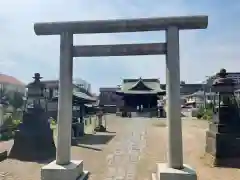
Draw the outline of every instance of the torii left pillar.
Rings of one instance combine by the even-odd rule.
[[[57,143],[56,160],[47,165],[42,168],[41,173],[41,178],[45,180],[75,180],[79,178],[86,179],[88,172],[83,170],[83,161],[71,160],[71,147],[72,113],[72,99],[73,87],[72,83],[73,71],[73,57],[72,53],[73,43],[73,34],[70,32],[64,32],[60,34],[60,59],[59,70],[60,68],[59,75],[59,88],[58,111],[57,138]]]

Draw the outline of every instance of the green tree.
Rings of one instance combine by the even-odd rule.
[[[7,95],[7,93],[6,89],[3,84],[1,84],[0,87],[0,98],[3,99],[1,98]]]
[[[9,95],[6,88],[5,88],[4,84],[0,84],[0,103],[4,105],[8,105],[8,97]]]
[[[164,84],[160,84],[160,88],[163,90],[166,90],[166,85]]]
[[[23,99],[23,94],[19,92],[14,92],[13,96],[9,98],[9,104],[13,106],[15,110],[22,107],[24,102]]]

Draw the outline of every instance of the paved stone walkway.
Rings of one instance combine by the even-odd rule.
[[[146,134],[146,130],[144,125],[145,123],[141,120],[138,119],[140,118],[131,118],[133,119],[129,119],[126,121],[131,121],[133,122],[129,123],[128,122],[127,131],[124,137],[120,137],[122,138],[117,142],[116,143],[114,152],[108,155],[107,158],[108,165],[106,174],[104,180],[134,180],[136,171],[136,165],[140,159],[141,157],[141,153],[144,148],[146,144],[145,136]],[[143,120],[146,121],[148,120]]]
[[[142,177],[142,174],[138,171],[139,159],[143,160],[144,149],[146,145],[147,133],[146,134],[147,128],[152,121],[148,118],[125,118],[117,117],[113,115],[109,115],[108,120],[108,130],[111,132],[103,133],[97,133],[96,135],[83,138],[79,146],[72,146],[71,151],[72,159],[80,159],[84,161],[84,169],[90,171],[90,175],[89,180],[136,180],[138,176]],[[40,164],[36,162],[24,162],[12,159],[8,159],[0,163],[0,180],[40,180],[40,168],[45,164]],[[4,143],[4,148],[9,149],[11,143]],[[144,180],[146,178],[140,178],[140,180]]]

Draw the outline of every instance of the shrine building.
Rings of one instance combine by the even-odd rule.
[[[145,111],[150,111],[154,110],[154,112],[157,108],[158,100],[163,98],[162,97],[166,94],[166,91],[162,89],[161,88],[159,79],[144,79],[141,78],[137,79],[124,79],[122,83],[121,88],[120,90],[116,91],[116,94],[122,97],[124,103],[123,104],[123,108],[128,111],[132,112],[136,111],[136,108],[142,106]]]

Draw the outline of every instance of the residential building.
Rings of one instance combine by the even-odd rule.
[[[182,96],[187,95],[189,95],[201,90],[203,90],[204,86],[204,84],[202,83],[194,83],[196,84],[192,83],[193,84],[182,83],[180,86],[180,93]],[[163,89],[166,89],[166,84],[162,84],[159,86]]]
[[[23,94],[25,94],[25,84],[16,78],[15,77],[3,74],[0,74],[0,95],[1,97],[5,95],[3,94],[6,93],[10,96],[11,96],[15,93],[13,92],[19,92]]]
[[[187,105],[188,104],[195,103],[197,107],[204,106],[204,103],[207,104],[213,103],[213,98],[214,94],[215,93],[211,92],[198,91],[192,94],[188,95],[185,96],[185,97]]]
[[[235,83],[239,85],[240,83],[240,72],[228,72],[227,76],[228,78],[232,78],[235,82]]]
[[[46,88],[46,92],[48,100],[48,108],[49,116],[56,118],[57,114],[57,110],[58,106],[57,101],[51,101],[52,99],[58,96],[59,92],[58,87],[59,89],[59,80],[46,80],[44,81],[40,81],[45,84]],[[76,82],[77,81],[73,81],[73,95],[76,96],[81,99],[91,99],[91,100],[95,98],[92,94],[92,93],[88,91],[90,86],[80,86],[79,84],[75,84]],[[79,107],[74,107],[73,105],[73,111],[78,110]]]
[[[121,89],[118,87],[104,87],[99,89],[100,92],[99,97],[99,106],[103,107],[105,112],[111,113],[115,113],[117,109],[118,108],[122,106],[123,102],[122,97],[116,94],[116,90],[117,91]]]
[[[240,103],[240,89],[238,89],[234,92],[237,102]]]
[[[181,84],[180,89],[180,94],[183,95],[187,95],[192,94],[198,91],[202,91],[204,88],[204,84],[198,83],[199,84],[195,83],[197,84]]]
[[[74,84],[79,87],[84,89],[89,92],[91,92],[91,84],[85,80],[84,80],[80,78],[76,78],[73,80],[73,84]]]

